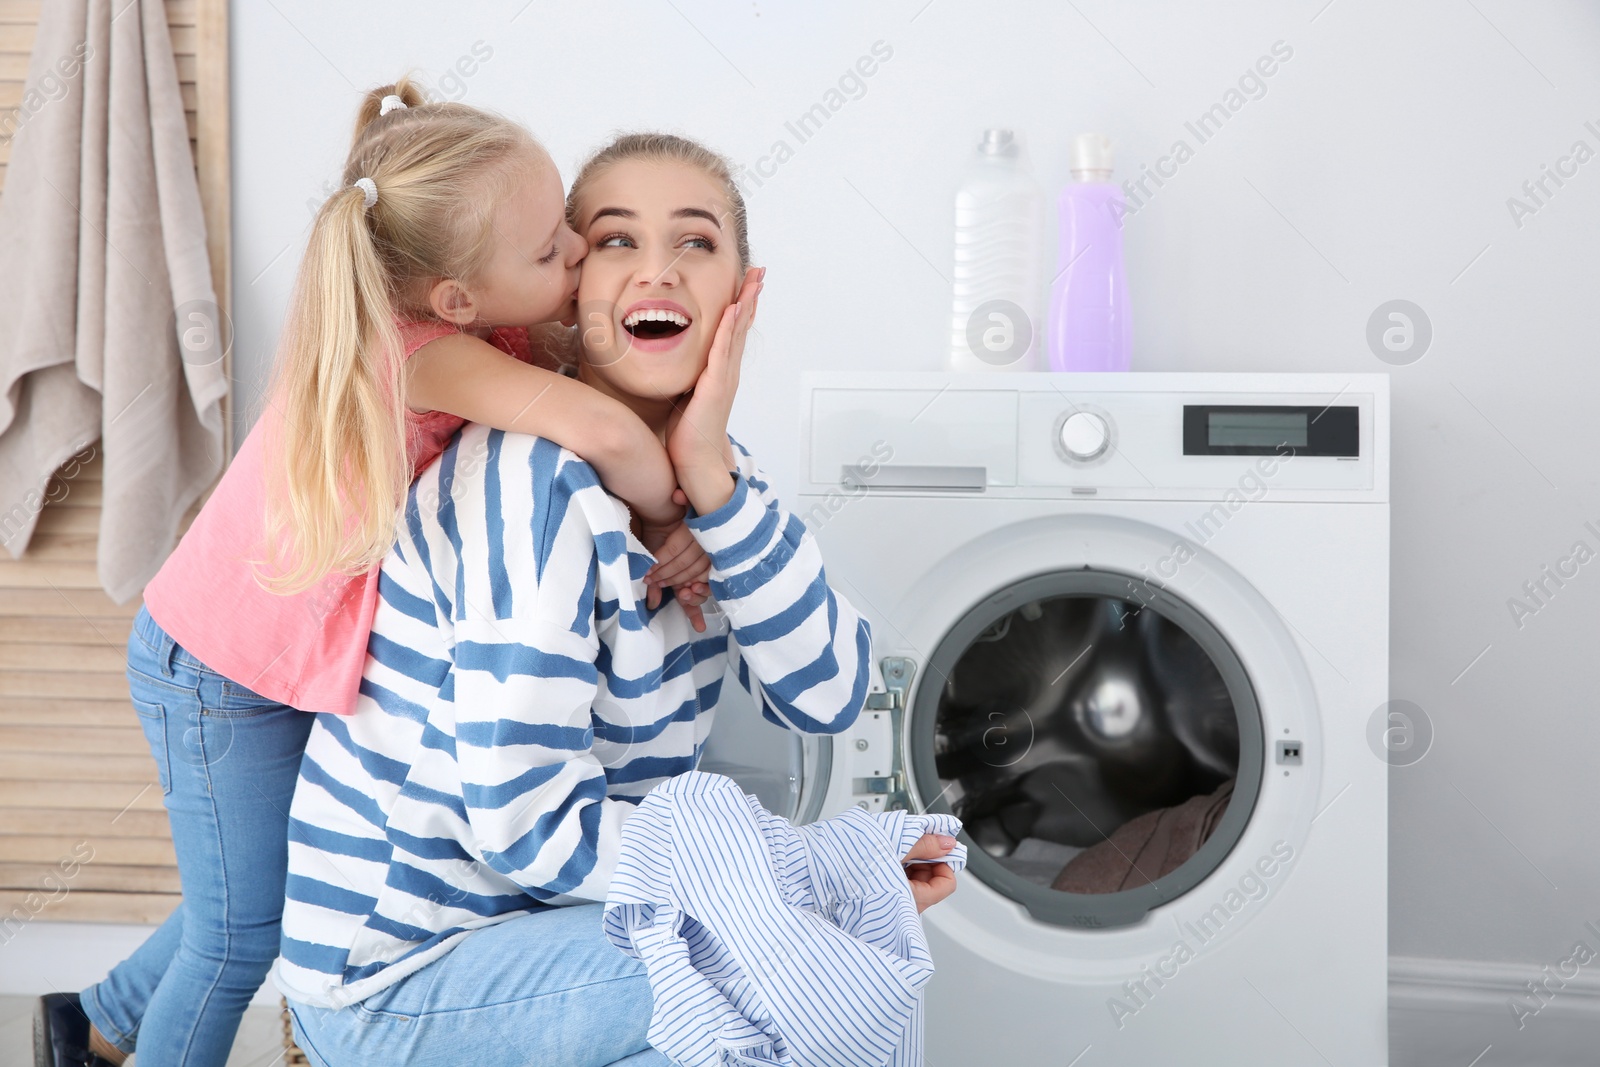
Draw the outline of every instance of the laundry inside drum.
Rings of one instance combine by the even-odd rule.
[[[1110,893],[1143,886],[1169,873],[1200,849],[1228,810],[1240,760],[1239,718],[1222,673],[1191,635],[1155,609],[1108,595],[1060,595],[1028,602],[994,621],[958,656],[942,687],[935,721],[934,760],[940,787],[972,840],[1011,873],[1029,882],[1071,893]]]

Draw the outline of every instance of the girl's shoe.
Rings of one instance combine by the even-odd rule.
[[[75,993],[53,993],[41,996],[35,1017],[33,1038],[35,1067],[113,1067],[112,1063],[90,1051],[91,1024],[81,1007],[80,996]]]

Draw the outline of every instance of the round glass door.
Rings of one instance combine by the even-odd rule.
[[[1241,662],[1218,630],[1187,602],[1139,578],[1084,568],[1029,578],[995,593],[963,616],[934,650],[910,708],[911,775],[928,811],[951,811],[963,820],[971,874],[1023,905],[1040,922],[1092,928],[1127,925],[1196,886],[1228,855],[1249,821],[1261,780],[1264,738],[1256,697]]]
[[[698,770],[726,775],[759,800],[766,809],[799,825],[817,819],[832,766],[832,738],[824,735],[808,735],[782,728],[764,719],[750,694],[739,684],[731,668],[722,681],[722,696],[715,723],[703,746]]]

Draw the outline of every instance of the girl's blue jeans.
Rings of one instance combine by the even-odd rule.
[[[287,816],[313,716],[263,697],[213,671],[180,646],[142,609],[128,643],[128,675],[133,703],[157,766],[180,873],[182,903],[158,930],[103,981],[82,992],[82,1005],[89,1019],[108,1040],[149,1067],[224,1067],[244,1010],[278,954],[287,862]]]

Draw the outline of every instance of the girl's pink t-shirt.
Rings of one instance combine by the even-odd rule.
[[[144,593],[145,606],[154,620],[180,645],[213,670],[267,698],[307,711],[349,714],[354,710],[378,597],[378,567],[358,576],[331,575],[304,593],[285,596],[266,591],[256,582],[250,561],[264,558],[264,471],[259,426],[251,431],[199,515]],[[464,421],[445,412],[407,413],[414,475],[433,462]],[[425,344],[457,329],[439,322],[400,322],[405,359]],[[534,363],[528,332],[520,328],[501,328],[488,339],[493,345],[524,362]]]

